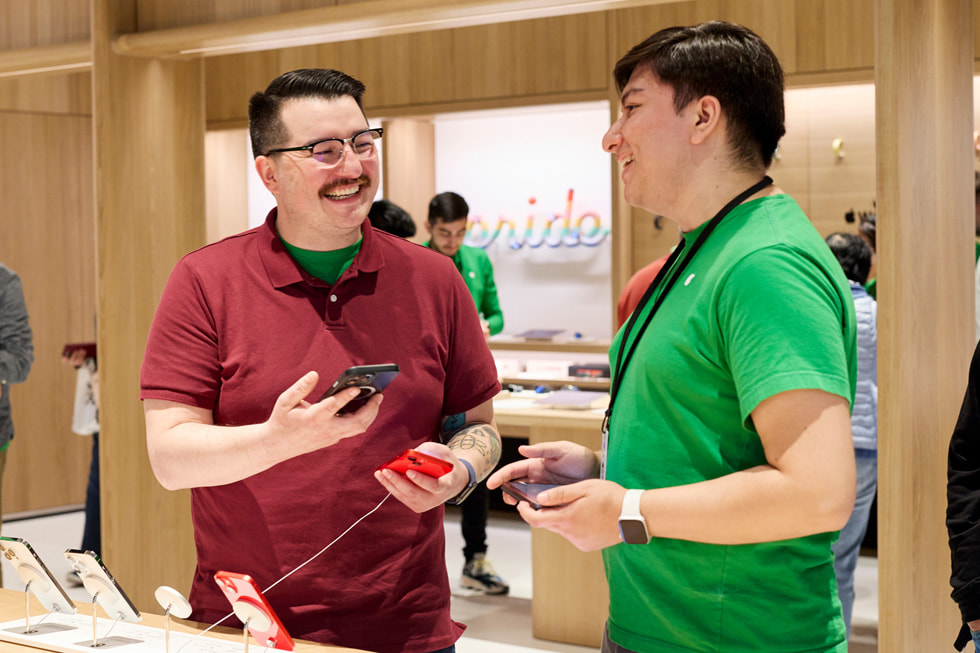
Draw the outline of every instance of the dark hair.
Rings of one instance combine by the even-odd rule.
[[[438,194],[432,198],[429,204],[428,213],[428,222],[431,226],[439,222],[454,222],[468,217],[469,213],[469,208],[464,198],[454,192],[449,191]]]
[[[248,110],[249,116],[249,132],[252,144],[253,157],[257,157],[284,143],[289,136],[281,120],[281,105],[288,100],[299,98],[316,98],[331,99],[348,96],[354,99],[363,114],[362,96],[366,88],[361,82],[339,71],[328,69],[300,69],[282,74],[271,82],[264,92],[257,92],[250,98]]]
[[[407,211],[390,201],[385,199],[374,201],[367,215],[373,227],[403,238],[410,238],[416,234],[416,224]]]
[[[864,238],[871,248],[872,252],[876,252],[876,213],[871,213],[866,215],[862,215],[858,228],[860,235]]]
[[[826,238],[826,242],[842,267],[845,275],[849,280],[862,284],[866,283],[871,268],[872,250],[868,243],[858,235],[843,233],[833,233]]]
[[[692,101],[707,95],[717,98],[728,120],[728,137],[736,161],[744,166],[768,168],[780,139],[785,133],[784,84],[783,71],[772,49],[755,33],[742,26],[720,21],[714,21],[688,27],[672,27],[661,30],[634,47],[618,61],[614,69],[614,77],[620,94],[638,67],[645,66],[662,82],[674,88],[674,107],[678,113]]]

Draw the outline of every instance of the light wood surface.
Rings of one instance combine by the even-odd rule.
[[[510,338],[496,336],[489,341],[489,348],[494,351],[536,351],[607,354],[611,343],[607,340],[577,340],[565,338],[541,339],[531,339],[514,337]]]
[[[113,34],[132,29],[137,1],[96,0],[93,4],[96,205],[98,248],[100,369],[102,382],[102,431],[101,448],[103,556],[113,561],[113,571],[122,585],[132,588],[130,596],[141,610],[153,605],[152,591],[159,585],[169,585],[187,594],[195,565],[188,492],[167,492],[156,481],[148,463],[142,407],[138,399],[139,371],[149,326],[169,273],[179,257],[205,243],[203,72],[200,62],[181,63],[119,57],[109,47]]]
[[[21,277],[33,338],[35,360],[26,383],[10,386],[15,433],[3,479],[3,513],[50,509],[84,502],[92,439],[78,436],[71,431],[76,372],[61,362],[62,347],[68,342],[95,341],[95,225],[92,207],[92,166],[63,163],[91,161],[91,120],[86,117],[0,113],[0,139],[8,156],[0,158],[0,168],[6,212],[0,222],[0,260]],[[66,535],[65,547],[77,545],[81,532]]]
[[[117,53],[130,56],[161,57],[213,56],[334,42],[514,21],[525,21],[554,16],[564,16],[662,2],[667,0],[497,0],[490,2],[478,0],[367,0],[361,2],[211,23],[134,33],[122,33],[113,44]]]
[[[0,589],[0,621],[5,622],[19,619],[23,620],[26,614],[24,593],[19,591]],[[321,645],[303,640],[294,640],[296,645],[294,650],[301,653],[330,651],[345,652],[355,652],[359,649]],[[227,641],[242,642],[243,635],[241,630],[219,626],[208,632],[205,636]],[[173,618],[170,631],[180,633],[198,633],[206,629],[208,625]],[[155,612],[142,611],[141,625],[163,630],[166,626],[166,617]],[[97,617],[108,619],[101,607],[96,607],[91,603],[75,602],[79,615],[92,616],[93,609],[97,610]],[[45,614],[45,609],[32,594],[29,599],[31,603],[31,624],[36,624],[39,616]],[[5,641],[0,646],[1,651],[36,651],[44,646],[33,647]],[[252,639],[250,649],[260,650],[264,648]],[[91,640],[91,629],[84,634]]]
[[[416,225],[416,235],[409,240],[422,244],[430,238],[426,227],[429,202],[436,192],[435,181],[435,151],[434,126],[431,119],[423,117],[419,119],[397,119],[384,121],[383,172],[384,196],[409,213]]]
[[[534,636],[543,639],[593,647],[599,647],[608,611],[609,596],[600,552],[582,552],[560,536],[542,529],[532,529],[532,624]],[[596,450],[601,447],[601,414],[594,411],[576,411],[542,408],[510,408],[503,402],[495,402],[495,419],[502,437],[526,437],[532,444],[546,441],[569,440]]]
[[[947,449],[962,400],[974,341],[974,265],[972,120],[968,108],[972,101],[971,23],[962,19],[972,10],[968,0],[883,0],[877,3],[879,61],[889,62],[877,70],[878,263],[879,467],[878,510],[879,650],[890,653],[948,651],[959,628],[958,612],[949,597],[950,556],[944,526]],[[934,47],[909,47],[920,42]]]
[[[248,229],[248,202],[247,173],[254,159],[249,155],[247,129],[209,130],[205,140],[206,218],[206,242],[211,243]]]
[[[20,49],[0,50],[0,78],[33,75],[86,71],[91,69],[91,45],[89,40]]]

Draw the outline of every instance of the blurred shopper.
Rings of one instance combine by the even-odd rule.
[[[32,333],[21,281],[18,275],[0,262],[0,485],[6,464],[7,452],[14,435],[9,385],[26,382],[34,360]]]
[[[491,261],[484,250],[463,244],[466,233],[469,208],[464,198],[452,191],[435,195],[430,202],[426,227],[431,237],[426,246],[451,258],[466,284],[480,314],[483,331],[486,338],[501,332],[503,328],[503,313],[500,309]],[[481,482],[461,508],[461,529],[464,542],[464,566],[461,577],[461,585],[465,588],[493,595],[509,593],[509,586],[496,572],[487,557],[486,529],[489,512],[489,492],[485,482]]]
[[[367,215],[373,227],[403,238],[412,238],[416,233],[416,225],[409,213],[399,206],[389,200],[383,199],[374,201]]]
[[[959,607],[963,625],[955,644],[956,650],[962,650],[972,638],[976,650],[980,650],[980,345],[978,345],[972,358],[966,390],[960,413],[950,441],[948,459],[947,506],[946,522],[951,552],[952,573],[951,577],[952,597]]]
[[[774,53],[754,32],[735,24],[714,22],[662,30],[630,50],[614,68],[623,113],[604,136],[602,147],[617,157],[628,203],[676,221],[685,237],[666,264],[667,275],[615,337],[610,353],[613,374],[603,451],[594,452],[568,441],[522,446],[526,459],[507,465],[489,477],[490,488],[514,477],[561,485],[538,496],[544,510],[518,503],[519,514],[531,525],[552,530],[583,550],[602,550],[611,595],[603,652],[648,651],[751,653],[843,653],[848,646],[835,583],[831,546],[854,504],[855,477],[849,406],[854,397],[857,360],[853,300],[840,266],[796,202],[776,188],[765,174],[784,129],[783,74]]]
[[[856,392],[851,417],[851,426],[854,449],[857,484],[857,492],[853,511],[838,540],[832,547],[835,555],[835,572],[848,638],[850,634],[855,593],[854,580],[861,545],[866,533],[877,486],[877,303],[864,288],[871,266],[872,248],[860,237],[853,234],[835,233],[827,237],[826,242],[839,262],[849,283],[855,305],[858,360]]]

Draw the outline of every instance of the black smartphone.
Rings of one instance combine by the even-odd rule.
[[[400,370],[397,364],[390,363],[373,365],[356,366],[346,369],[327,391],[320,397],[320,401],[345,389],[355,387],[360,388],[360,394],[339,410],[337,414],[345,414],[355,412],[365,405],[368,399],[375,394],[383,391],[398,374]]]
[[[505,481],[501,486],[502,491],[519,501],[526,501],[534,510],[539,510],[543,507],[536,501],[539,494],[545,491],[559,486],[561,484],[553,484],[531,483],[524,481]]]

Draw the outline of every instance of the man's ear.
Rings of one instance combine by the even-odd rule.
[[[720,129],[720,125],[723,118],[720,103],[716,97],[709,95],[705,95],[694,102],[694,113],[695,123],[692,132],[692,143],[697,144],[703,143],[710,135]]]
[[[275,193],[278,187],[277,174],[276,168],[272,159],[267,156],[261,155],[255,158],[254,164],[259,177],[264,185],[270,192]]]

